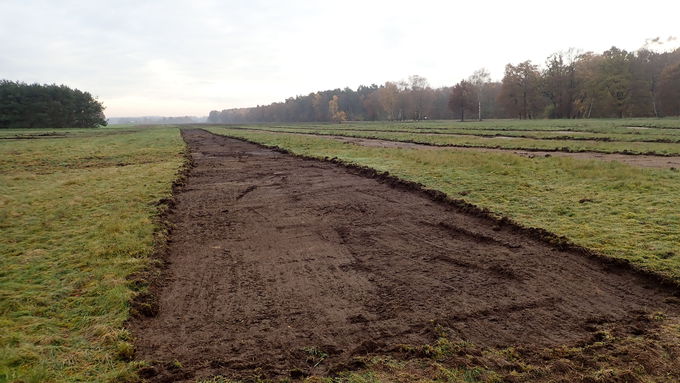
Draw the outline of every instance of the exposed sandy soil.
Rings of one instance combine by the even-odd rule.
[[[467,340],[483,346],[523,345],[537,347],[579,344],[604,327],[617,334],[645,334],[651,324],[640,319],[656,311],[675,313],[676,308],[663,302],[671,295],[643,276],[576,253],[559,250],[516,229],[484,217],[477,217],[414,190],[392,186],[333,163],[303,159],[200,130],[183,130],[195,165],[175,195],[176,203],[168,218],[173,226],[165,259],[167,263],[157,287],[159,310],[155,316],[136,319],[129,324],[136,343],[136,358],[153,362],[142,374],[153,381],[181,381],[216,375],[241,378],[257,374],[268,377],[313,373],[323,374],[348,365],[356,355],[389,352],[399,344],[424,344],[436,340],[435,326],[439,325],[454,339]],[[329,356],[322,360],[316,356],[319,349]],[[180,361],[182,368],[173,367],[173,361]]]
[[[439,146],[393,141],[367,138],[361,138],[327,135],[315,135],[321,137],[335,139],[341,141],[359,145],[375,147],[388,147],[411,148],[437,150],[460,150],[480,152],[512,153],[526,157],[539,157],[543,156],[568,157],[578,159],[612,161],[620,162],[631,166],[655,168],[673,168],[680,169],[680,156],[629,155],[625,154],[616,154],[585,152],[538,151],[529,151],[513,149],[482,148]]]

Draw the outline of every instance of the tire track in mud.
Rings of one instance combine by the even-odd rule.
[[[175,196],[175,206],[167,218],[173,227],[164,259],[167,264],[158,283],[158,315],[133,320],[129,325],[136,342],[136,358],[153,363],[143,374],[152,381],[181,381],[216,375],[241,378],[257,375],[270,377],[329,372],[351,364],[354,356],[393,351],[399,345],[432,343],[443,329],[450,337],[490,347],[518,345],[537,348],[580,344],[604,327],[622,334],[643,334],[653,325],[640,319],[658,311],[675,315],[678,308],[664,303],[672,292],[657,287],[650,279],[572,252],[559,250],[543,242],[409,190],[395,188],[331,163],[304,159],[201,130],[183,130],[194,164]],[[184,368],[173,367],[178,360]]]

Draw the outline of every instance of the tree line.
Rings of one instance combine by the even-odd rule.
[[[632,53],[614,47],[600,54],[591,52],[579,53],[573,50],[555,53],[547,58],[543,67],[529,61],[507,65],[502,81],[492,81],[488,72],[481,68],[468,78],[450,87],[432,88],[424,77],[414,75],[405,80],[378,85],[360,86],[355,90],[349,88],[321,91],[289,98],[284,101],[254,107],[229,109],[209,112],[208,123],[286,122],[319,122],[351,120],[396,120],[517,118],[522,119],[553,118],[658,117],[680,115],[680,49],[662,53],[643,48]]]
[[[126,124],[147,125],[180,124],[184,124],[205,123],[207,118],[207,117],[190,116],[178,116],[174,117],[160,116],[151,116],[129,117],[111,117],[106,120],[110,124]]]
[[[103,111],[104,107],[101,102],[97,101],[90,93],[70,88],[64,85],[52,85],[30,84],[5,80],[0,80],[0,129],[45,128],[93,128],[107,124]]]

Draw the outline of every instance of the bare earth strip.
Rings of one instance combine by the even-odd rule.
[[[293,370],[322,374],[348,364],[356,355],[389,352],[399,344],[426,344],[438,338],[437,324],[451,337],[490,347],[517,345],[540,347],[580,344],[602,328],[618,335],[645,334],[653,325],[640,319],[658,311],[676,315],[678,308],[668,304],[670,292],[656,288],[652,282],[629,271],[605,265],[595,259],[557,249],[483,217],[472,216],[414,191],[396,188],[330,163],[303,159],[200,130],[183,131],[195,164],[176,196],[176,204],[168,219],[173,226],[159,296],[159,312],[155,317],[136,319],[130,326],[136,341],[137,357],[157,367],[147,375],[153,381],[185,381],[218,374],[238,378],[258,373],[268,377],[287,376]],[[320,350],[329,355],[322,363],[309,363],[309,350]],[[176,360],[184,367],[175,369]]]
[[[446,150],[463,150],[480,152],[511,153],[527,157],[546,156],[565,157],[588,160],[599,160],[620,162],[631,166],[655,168],[680,168],[680,156],[627,155],[627,154],[580,152],[538,151],[526,151],[514,149],[480,148],[454,147],[442,147],[427,145],[375,139],[368,139],[337,136],[324,136],[342,141],[364,146],[383,147],[395,147],[425,149]]]
[[[654,168],[673,168],[680,169],[680,156],[631,155],[627,154],[582,152],[543,151],[537,150],[528,151],[526,150],[491,148],[468,147],[458,146],[441,146],[421,144],[387,140],[375,138],[363,138],[318,134],[312,134],[316,137],[327,138],[358,145],[373,147],[400,148],[422,149],[435,150],[459,150],[480,152],[501,153],[510,153],[526,157],[535,157],[546,156],[565,157],[588,160],[596,160],[620,162],[632,166]],[[284,134],[311,135],[306,133],[286,133]],[[268,131],[269,133],[276,134],[276,132]]]

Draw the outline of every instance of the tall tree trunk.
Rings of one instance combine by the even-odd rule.
[[[654,91],[649,92],[651,93],[652,100],[652,104],[654,115],[657,119],[659,117],[656,104],[656,99]]]

